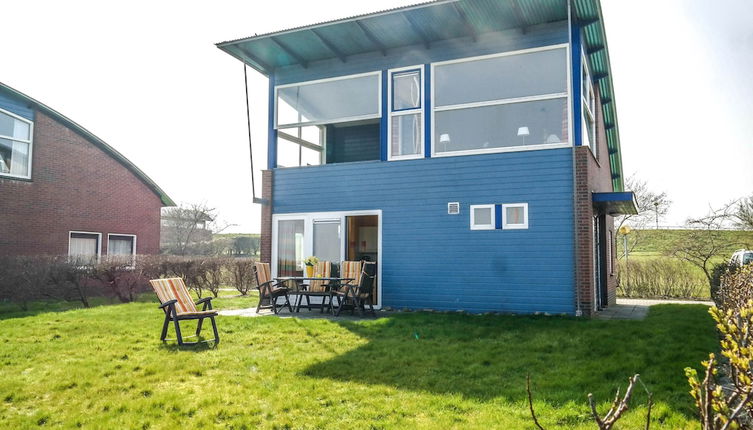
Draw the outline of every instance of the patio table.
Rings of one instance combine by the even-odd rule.
[[[327,277],[288,276],[286,277],[278,277],[274,279],[279,282],[292,281],[296,283],[296,288],[290,292],[298,296],[296,302],[296,312],[299,312],[301,305],[301,299],[303,295],[311,295],[311,293],[306,290],[306,286],[302,284],[306,281],[325,281],[331,284],[344,284],[355,280],[355,278]],[[323,313],[325,304],[324,296],[329,294],[329,286],[327,286],[326,290],[322,292],[327,294],[320,294],[322,297],[322,302],[320,306]],[[309,309],[313,308],[307,296],[308,305],[306,307]],[[306,294],[300,294],[301,291],[306,292]]]

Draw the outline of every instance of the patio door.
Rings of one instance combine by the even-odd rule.
[[[370,211],[330,212],[295,214],[281,214],[273,216],[272,273],[273,277],[288,276],[303,276],[305,272],[302,260],[310,256],[315,256],[322,260],[338,265],[344,260],[359,261],[372,261],[377,263],[377,275],[374,292],[375,307],[381,306],[381,243],[381,210]]]

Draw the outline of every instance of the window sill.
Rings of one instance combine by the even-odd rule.
[[[539,150],[567,148],[572,145],[566,142],[565,143],[545,144],[525,146],[519,146],[495,148],[471,150],[442,152],[438,153],[432,151],[432,157],[446,157],[470,155],[489,154],[509,152],[515,152]]]
[[[0,180],[11,180],[25,182],[33,182],[30,176],[29,177],[21,176],[17,176],[4,174],[0,174]]]

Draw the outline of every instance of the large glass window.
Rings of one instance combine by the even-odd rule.
[[[339,218],[332,220],[313,220],[313,255],[323,261],[338,262],[342,260],[341,255],[341,222]]]
[[[277,87],[277,127],[282,128],[304,124],[325,124],[379,116],[379,73],[287,86]]]
[[[303,272],[304,230],[304,219],[297,219],[295,220],[280,220],[278,223],[277,246],[277,276],[302,276]]]
[[[556,47],[536,51],[437,64],[434,69],[434,153],[493,152],[503,148],[568,143],[567,72],[567,51],[565,47]]]
[[[20,118],[0,110],[0,175],[26,178],[30,178],[31,166],[31,122]]]
[[[375,147],[378,160],[379,129],[370,127],[374,120],[380,118],[380,73],[369,74],[323,80],[277,87],[276,114],[276,127],[278,131],[278,167],[302,166],[351,161],[362,161],[364,152],[369,153],[368,159],[372,159]],[[343,128],[347,128],[346,132],[336,133]],[[354,141],[353,136],[354,132],[358,135]]]
[[[411,70],[391,73],[390,135],[389,155],[391,159],[414,158],[422,156],[423,152],[423,135],[422,94],[422,76],[420,68]]]

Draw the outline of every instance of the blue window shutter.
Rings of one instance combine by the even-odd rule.
[[[495,229],[501,229],[502,227],[502,205],[500,204],[495,204]]]

